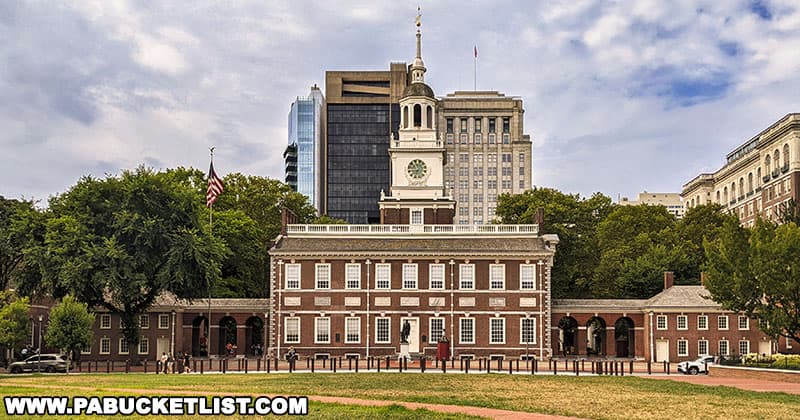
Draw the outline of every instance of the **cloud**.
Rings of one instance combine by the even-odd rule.
[[[209,146],[217,146],[215,164],[224,172],[239,171],[283,179],[282,153],[286,143],[286,117],[293,98],[307,95],[311,84],[323,86],[325,70],[387,70],[389,62],[413,60],[416,4],[389,1],[375,2],[221,2],[200,0],[188,3],[88,0],[70,4],[13,1],[0,2],[0,38],[13,41],[0,44],[0,114],[1,176],[16,181],[0,187],[2,196],[44,198],[68,188],[82,175],[112,173],[144,163],[155,167],[192,166],[206,169]],[[586,0],[524,3],[503,0],[469,2],[441,1],[423,5],[423,56],[428,67],[427,80],[438,94],[473,88],[473,45],[479,46],[477,86],[524,98],[526,132],[534,139],[533,182],[587,195],[595,191],[631,196],[641,191],[676,191],[699,172],[718,169],[725,154],[785,114],[797,110],[796,94],[800,85],[800,31],[800,13],[795,1],[749,2],[639,1],[627,3]]]

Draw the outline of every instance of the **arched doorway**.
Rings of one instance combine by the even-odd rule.
[[[577,341],[578,323],[573,317],[562,317],[559,321],[558,325],[559,331],[559,339],[560,349],[559,349],[564,356],[577,354]]]
[[[192,357],[207,357],[209,351],[208,347],[209,343],[207,335],[209,331],[207,318],[204,316],[197,316],[192,322]]]
[[[633,320],[627,317],[621,317],[615,323],[615,340],[616,356],[625,358],[630,357],[635,357],[635,326]]]
[[[246,322],[246,347],[247,345],[246,354],[257,357],[263,353],[264,330],[263,327],[264,323],[262,319],[253,315],[252,317],[248,318]]]
[[[598,317],[594,317],[590,318],[586,325],[587,329],[587,355],[594,355],[601,356],[606,354],[605,345],[606,347],[606,324],[603,318]]]
[[[237,348],[237,323],[232,317],[226,316],[221,319],[219,325],[219,354],[223,355],[227,354],[230,355],[235,355]]]

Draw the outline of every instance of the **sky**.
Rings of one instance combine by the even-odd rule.
[[[143,164],[158,169],[186,166],[208,170],[209,147],[216,147],[214,166],[220,175],[237,172],[283,179],[283,153],[287,140],[287,116],[292,100],[307,95],[313,83],[323,87],[326,70],[388,70],[390,62],[412,62],[415,51],[415,19],[418,3],[422,8],[422,51],[427,70],[426,81],[438,95],[473,88],[473,48],[477,46],[477,87],[523,98],[525,111],[524,131],[533,138],[533,184],[587,196],[598,191],[615,199],[643,192],[679,192],[682,185],[701,172],[713,172],[724,164],[725,155],[785,115],[800,110],[800,4],[794,0],[745,1],[587,0],[553,1],[264,1],[191,0],[158,2],[125,0],[35,1],[0,1],[0,158],[1,196],[46,201],[50,196],[66,191],[83,175],[101,177]]]

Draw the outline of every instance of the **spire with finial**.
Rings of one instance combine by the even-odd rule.
[[[416,17],[416,25],[417,29],[416,34],[416,56],[413,65],[411,66],[412,76],[412,83],[419,82],[424,83],[424,74],[426,70],[421,55],[421,33],[420,29],[421,25],[421,10],[418,5],[418,13]]]

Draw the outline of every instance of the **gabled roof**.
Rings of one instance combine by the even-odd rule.
[[[457,254],[471,254],[476,255],[553,253],[545,247],[544,241],[541,237],[513,238],[462,237],[456,238],[448,237],[432,238],[428,237],[414,238],[390,238],[384,237],[362,238],[343,238],[293,237],[289,236],[281,238],[270,251],[270,255],[299,254],[325,252],[333,254],[339,253],[392,254],[428,253]]]
[[[710,296],[710,292],[703,286],[692,285],[688,286],[675,285],[665,290],[647,300],[645,304],[646,308],[679,308],[690,307],[694,308],[699,307],[721,310],[721,305],[712,300]]]

